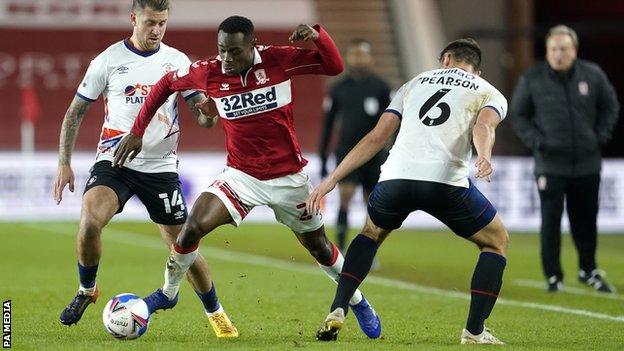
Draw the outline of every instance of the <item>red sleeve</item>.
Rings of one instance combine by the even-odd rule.
[[[205,91],[208,71],[208,61],[197,61],[187,68],[183,68],[166,74],[152,88],[147,98],[142,106],[130,132],[134,135],[141,137],[143,136],[147,127],[158,109],[167,99],[172,94],[177,91],[194,90]]]
[[[308,74],[338,75],[342,72],[344,67],[341,55],[333,40],[325,30],[319,25],[312,26],[319,34],[319,38],[314,41],[317,49],[306,49],[290,46],[273,47],[279,53],[275,56],[279,58],[286,73],[290,76]]]

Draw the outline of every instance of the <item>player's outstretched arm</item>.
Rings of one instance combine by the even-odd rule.
[[[218,112],[216,105],[212,99],[208,98],[202,93],[201,93],[187,100],[187,104],[193,113],[197,120],[198,124],[202,127],[206,128],[210,128],[214,126],[217,122],[219,117]]]
[[[70,191],[74,192],[74,182],[75,180],[73,171],[71,167],[71,158],[77,137],[79,127],[86,112],[92,103],[75,95],[65,115],[62,124],[60,136],[58,166],[57,173],[54,185],[54,198],[58,206],[62,200],[62,192],[67,185]]]
[[[337,183],[353,171],[367,162],[375,156],[385,146],[386,142],[398,128],[400,124],[400,120],[396,114],[385,112],[380,118],[375,128],[364,137],[360,141],[347,155],[331,174],[326,178],[322,182],[308,197],[306,203],[306,208],[309,213],[317,212],[320,207],[320,200],[335,187]]]
[[[492,150],[495,140],[495,130],[501,120],[501,118],[493,108],[486,107],[480,111],[473,129],[473,141],[477,154],[477,159],[476,163],[477,171],[475,178],[482,178],[489,182],[493,171],[491,163],[491,156]]]
[[[301,23],[293,32],[289,38],[290,43],[301,41],[313,41],[316,47],[315,50],[296,48],[291,48],[280,55],[286,63],[285,67],[288,74],[292,76],[296,75],[309,74],[339,75],[344,69],[344,64],[339,50],[330,36],[319,24],[312,27]]]
[[[142,138],[149,124],[159,108],[175,90],[171,86],[171,80],[173,72],[171,72],[162,77],[151,90],[145,102],[141,108],[137,117],[130,131],[118,144],[114,152],[113,167],[122,167],[126,161],[132,161],[140,152],[142,148]]]

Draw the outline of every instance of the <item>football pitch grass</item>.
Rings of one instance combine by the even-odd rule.
[[[97,279],[101,294],[97,304],[90,306],[77,326],[67,327],[59,323],[58,316],[77,291],[75,241],[76,223],[1,223],[0,228],[2,247],[0,298],[12,300],[12,345],[14,349],[113,350],[251,350],[453,350],[475,346],[459,346],[459,337],[467,316],[470,279],[478,254],[473,245],[445,231],[436,232],[400,230],[390,236],[378,253],[380,269],[371,273],[361,288],[379,314],[383,324],[382,339],[369,340],[360,331],[351,312],[336,343],[316,342],[314,335],[327,313],[335,291],[335,285],[316,266],[314,261],[284,226],[245,223],[239,229],[226,225],[203,239],[200,250],[210,263],[220,300],[240,331],[239,339],[216,340],[198,299],[186,281],[183,285],[180,302],[175,308],[153,315],[147,333],[136,341],[118,341],[107,334],[102,325],[101,312],[108,299],[118,293],[129,292],[144,296],[162,285],[164,266],[168,252],[152,223],[113,222],[103,232],[103,254]],[[576,282],[576,255],[569,236],[564,236],[562,254],[567,291],[548,295],[544,290],[539,262],[537,234],[512,234],[507,267],[500,299],[487,323],[495,335],[507,343],[506,350],[624,350],[624,295],[600,295]],[[600,266],[609,273],[608,280],[624,292],[624,235],[600,236],[598,258]]]

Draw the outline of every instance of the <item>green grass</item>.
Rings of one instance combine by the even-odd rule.
[[[201,251],[211,264],[220,299],[242,335],[236,340],[216,340],[190,285],[184,282],[179,304],[176,308],[153,316],[148,333],[136,341],[118,341],[106,334],[101,321],[101,310],[109,297],[122,292],[146,295],[161,285],[167,252],[153,224],[116,222],[105,229],[103,236],[103,255],[97,280],[102,296],[96,305],[89,307],[79,325],[68,328],[58,322],[58,314],[74,295],[77,287],[75,244],[76,223],[0,223],[0,235],[3,251],[0,268],[0,299],[12,299],[12,340],[14,349],[112,350],[198,349],[225,350],[453,350],[458,348],[459,336],[467,314],[468,300],[445,292],[467,292],[478,251],[470,244],[447,232],[397,231],[385,242],[378,255],[381,266],[361,287],[381,316],[384,330],[381,340],[367,340],[351,314],[337,343],[322,343],[314,340],[314,333],[328,311],[336,286],[316,268],[313,260],[284,226],[244,224],[241,228],[223,227],[202,240]],[[518,279],[542,281],[539,263],[537,235],[518,235],[512,238],[502,297],[508,302],[497,305],[488,322],[495,334],[508,343],[507,350],[622,350],[624,346],[624,319],[617,321],[519,306],[515,302],[527,302],[593,312],[613,316],[624,316],[624,298],[612,299],[594,295],[575,281],[576,257],[569,236],[564,237],[563,260],[567,285],[587,292],[588,296],[569,293],[548,294],[539,288],[519,286]],[[624,235],[600,237],[599,265],[610,273],[608,278],[620,291],[624,291]],[[390,280],[414,283],[406,288],[383,285]],[[424,287],[437,288],[444,292],[428,290]]]

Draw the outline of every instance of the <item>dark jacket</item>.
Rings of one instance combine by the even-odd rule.
[[[517,85],[512,98],[510,111],[511,123],[519,137],[533,152],[535,159],[535,175],[549,174],[575,177],[599,173],[601,169],[601,147],[610,140],[619,115],[619,105],[615,91],[605,74],[597,64],[588,61],[577,59],[570,71],[563,74],[553,71],[546,61],[524,72]]]
[[[323,167],[326,161],[331,137],[337,117],[340,119],[340,130],[335,151],[337,158],[341,159],[368,133],[375,127],[381,115],[390,102],[390,87],[383,79],[372,73],[365,77],[357,80],[349,74],[332,86],[327,101],[320,143],[319,153]]]

